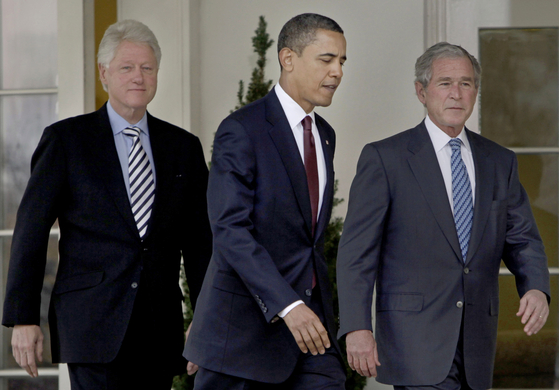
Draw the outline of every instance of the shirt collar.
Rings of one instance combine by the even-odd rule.
[[[432,121],[428,114],[425,119],[425,125],[430,137],[434,148],[436,153],[446,146],[452,137],[451,137],[443,131],[436,125]],[[464,127],[456,138],[460,139],[468,151],[471,152],[471,149],[466,132]]]
[[[114,110],[109,101],[107,103],[107,110],[111,127],[114,135],[119,134],[123,130],[128,127],[135,126],[141,129],[142,132],[149,136],[149,132],[147,118],[147,111],[142,118],[137,124],[131,125]]]
[[[302,109],[300,105],[293,100],[281,87],[279,83],[275,87],[275,91],[281,105],[290,125],[291,129],[294,129],[307,115],[310,116],[313,122],[315,121],[314,111],[308,114]]]

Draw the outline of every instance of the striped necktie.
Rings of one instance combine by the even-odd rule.
[[[132,212],[137,225],[140,237],[144,237],[146,232],[151,213],[154,197],[154,192],[155,188],[153,175],[149,159],[140,141],[140,134],[141,130],[137,127],[128,127],[122,132],[133,140],[133,144],[129,154],[129,174],[130,192]]]
[[[473,215],[473,207],[471,185],[465,164],[462,159],[461,152],[461,140],[453,137],[449,142],[452,149],[451,162],[452,182],[452,186],[454,210],[454,218],[464,263],[466,260],[472,225]]]

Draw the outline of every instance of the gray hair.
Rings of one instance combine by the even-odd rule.
[[[140,22],[135,20],[123,20],[108,27],[100,43],[97,58],[98,64],[108,68],[109,64],[113,59],[120,44],[124,41],[128,41],[136,43],[143,43],[149,45],[152,49],[157,62],[158,69],[161,58],[161,50],[157,40],[154,34],[147,26]]]
[[[278,53],[284,48],[288,48],[292,50],[300,57],[304,49],[316,39],[316,31],[319,29],[336,32],[343,34],[344,32],[338,24],[333,20],[327,17],[321,15],[310,13],[306,13],[295,16],[284,25],[279,34],[277,47]]]
[[[481,67],[477,59],[466,50],[460,46],[451,44],[446,42],[439,42],[425,51],[425,53],[418,58],[415,65],[415,82],[421,83],[425,89],[430,82],[432,77],[432,67],[435,60],[445,58],[468,58],[473,66],[474,74],[474,82],[476,89],[479,88],[481,76]]]

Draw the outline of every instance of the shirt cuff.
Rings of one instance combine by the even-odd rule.
[[[301,304],[305,304],[304,303],[302,300],[298,300],[293,303],[278,313],[278,315],[280,318],[284,318],[292,309]]]

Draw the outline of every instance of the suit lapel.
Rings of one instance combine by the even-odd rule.
[[[408,149],[412,154],[408,160],[409,165],[434,216],[443,233],[459,259],[463,258],[462,257],[454,220],[448,198],[444,182],[436,155],[424,123],[412,130],[412,139],[408,145]]]
[[[312,213],[305,168],[301,158],[300,153],[287,119],[275,92],[271,91],[267,96],[266,101],[266,119],[272,126],[268,132],[273,141],[283,163],[295,194],[300,209],[305,221],[309,234],[312,232]]]
[[[107,112],[106,106],[104,106],[96,112],[97,116],[97,121],[92,123],[88,130],[88,137],[90,137],[89,145],[94,161],[95,166],[117,208],[133,233],[139,235],[138,230],[131,209],[119,159],[114,140],[114,136],[110,124]]]
[[[323,200],[318,219],[316,229],[315,240],[317,240],[325,228],[327,222],[328,222],[332,205],[334,186],[334,180],[333,157],[334,157],[333,144],[334,140],[330,140],[327,133],[321,124],[322,118],[315,114],[316,121],[318,130],[320,135],[322,148],[324,156],[326,172],[326,180],[327,180],[323,196]]]
[[[475,168],[476,184],[475,195],[474,214],[470,241],[468,249],[467,262],[471,259],[479,246],[490,213],[489,212],[493,198],[493,192],[495,176],[495,166],[493,161],[488,157],[489,153],[481,141],[481,137],[469,131],[467,133],[472,150],[472,152]]]
[[[171,192],[167,190],[172,187],[173,176],[175,172],[172,161],[172,154],[168,153],[168,146],[161,126],[157,124],[156,119],[148,113],[148,123],[150,135],[150,140],[156,175],[156,183],[155,194],[151,217],[149,222],[147,234],[151,231],[158,216],[169,215],[173,215],[172,211],[168,213],[161,211],[167,206],[172,206],[167,199]]]

